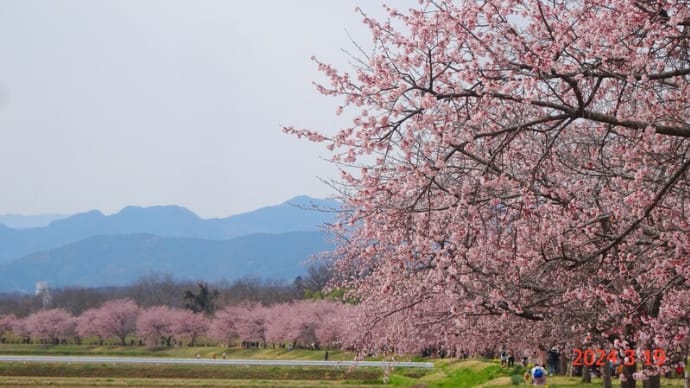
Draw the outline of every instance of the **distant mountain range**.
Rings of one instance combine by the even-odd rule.
[[[323,232],[290,232],[276,235],[256,234],[225,240],[206,240],[187,238],[164,238],[148,234],[142,234],[92,237],[63,247],[29,255],[0,267],[0,276],[3,280],[0,291],[32,291],[37,280],[47,281],[51,287],[72,286],[94,287],[108,285],[125,285],[150,272],[173,274],[178,279],[215,281],[223,279],[232,280],[248,276],[272,279],[290,280],[306,272],[305,260],[314,254],[332,248]]]
[[[178,278],[204,280],[235,279],[248,276],[276,279],[291,279],[305,271],[304,261],[313,255],[332,247],[322,226],[332,221],[340,205],[337,201],[315,199],[303,196],[294,198],[279,205],[262,208],[251,212],[219,219],[202,219],[187,209],[178,206],[126,207],[116,214],[107,216],[96,210],[54,220],[46,226],[21,229],[0,225],[0,283],[0,292],[17,291],[32,292],[36,281],[48,281],[50,286],[101,286],[126,284],[149,272],[168,273]]]

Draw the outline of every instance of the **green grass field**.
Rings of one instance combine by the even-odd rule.
[[[328,386],[343,385],[346,381],[352,385],[362,386],[379,384],[383,377],[383,371],[375,368],[358,368],[351,370],[344,368],[274,367],[253,366],[249,367],[206,365],[164,365],[156,366],[148,365],[70,364],[44,364],[0,363],[0,385],[12,384],[17,385],[23,381],[27,384],[34,384],[39,381],[55,385],[61,382],[71,386],[76,378],[88,386],[95,385],[158,386],[164,383],[181,386],[196,385],[218,385],[221,381],[225,386],[252,385],[265,386],[269,383],[279,386],[299,381],[324,383]]]
[[[503,368],[495,362],[475,360],[436,360],[434,369],[399,368],[387,372],[380,368],[298,367],[283,367],[196,365],[46,364],[0,363],[0,386],[63,387],[164,387],[179,386],[202,387],[325,387],[333,388],[372,387],[384,386],[426,388],[528,388],[521,380],[523,368]],[[206,358],[226,352],[229,358],[261,359],[284,359],[323,360],[324,351],[273,349],[233,349],[209,347],[148,349],[143,347],[43,345],[0,345],[0,354],[83,355],[110,355],[164,357],[193,357],[197,352]],[[579,377],[554,376],[547,379],[547,388],[593,388],[602,386],[602,381],[595,378],[591,384],[582,384]],[[330,350],[328,360],[353,360],[354,354]],[[662,388],[683,388],[683,380],[661,378]],[[510,376],[520,376],[519,384],[514,385]],[[614,378],[613,387],[619,386],[618,381]]]

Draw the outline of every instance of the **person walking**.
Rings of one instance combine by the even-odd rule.
[[[548,369],[549,375],[559,374],[559,370],[558,366],[560,358],[560,353],[559,353],[557,348],[556,347],[552,347],[548,352],[547,356],[548,362]]]

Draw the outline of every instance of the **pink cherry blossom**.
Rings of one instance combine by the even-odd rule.
[[[30,336],[36,339],[45,340],[52,343],[73,335],[76,323],[74,318],[70,313],[63,309],[55,309],[43,310],[30,315],[22,323],[25,327],[25,329]]]
[[[690,59],[688,55],[690,10],[686,1],[470,1],[420,1],[419,8],[402,11],[388,8],[390,20],[380,21],[363,15],[376,45],[351,74],[314,59],[330,83],[316,86],[322,94],[338,97],[344,113],[353,116],[353,125],[329,136],[314,129],[285,128],[286,132],[325,144],[341,171],[344,214],[334,229],[341,238],[336,252],[339,286],[352,291],[348,296],[359,302],[359,315],[352,320],[351,343],[362,350],[406,352],[426,346],[474,351],[507,346],[536,349],[557,344],[564,350],[586,346],[609,348],[617,338],[631,348],[652,349],[663,347],[669,354],[688,347],[688,291],[690,284],[690,232],[688,228],[690,147]],[[625,381],[633,381],[634,368],[625,368]]]
[[[0,316],[0,337],[4,335],[7,332],[12,332],[17,324],[18,324],[18,320],[14,314],[6,314],[8,315],[4,315]]]
[[[122,345],[124,345],[126,337],[134,332],[136,327],[137,317],[139,313],[139,308],[132,300],[126,299],[117,299],[105,303],[97,310],[96,317],[93,323],[96,327],[97,332],[101,338],[117,337]]]
[[[175,312],[167,306],[154,306],[140,312],[136,321],[136,334],[145,339],[149,345],[154,346],[163,343],[170,345],[174,332],[174,316]]]
[[[190,346],[194,346],[198,338],[207,334],[210,324],[209,320],[202,313],[195,313],[189,310],[183,310],[177,309],[173,311],[173,325],[172,330],[176,338],[180,340],[187,340]]]

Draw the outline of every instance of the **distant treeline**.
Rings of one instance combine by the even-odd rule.
[[[25,317],[45,308],[62,308],[75,315],[80,315],[83,311],[97,307],[110,300],[119,299],[130,299],[143,308],[154,306],[167,306],[173,308],[187,308],[193,310],[202,292],[210,292],[206,296],[208,305],[199,308],[212,311],[246,302],[267,305],[287,302],[317,296],[326,285],[331,276],[330,271],[324,266],[311,266],[305,276],[296,278],[293,282],[276,281],[253,278],[247,278],[229,282],[208,283],[197,281],[179,281],[169,275],[151,274],[142,277],[130,285],[121,287],[83,288],[68,288],[50,289],[48,298],[42,295],[12,293],[0,294],[0,315],[13,314],[18,317]]]

